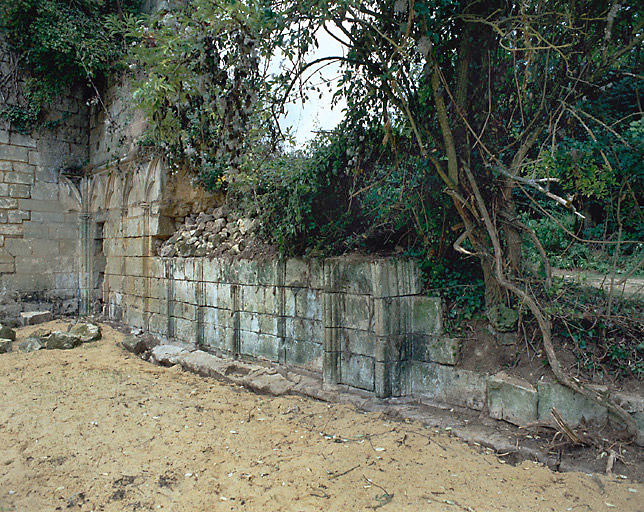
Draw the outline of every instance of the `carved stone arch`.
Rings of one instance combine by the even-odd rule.
[[[107,210],[114,210],[121,209],[123,203],[121,200],[122,196],[121,191],[121,179],[118,171],[111,171],[107,180],[105,199],[105,206]]]
[[[108,178],[104,175],[99,175],[92,177],[90,186],[88,210],[93,213],[102,212],[107,210],[107,200],[108,202],[107,194]]]
[[[164,174],[164,165],[162,159],[156,158],[151,160],[147,168],[144,192],[144,200],[149,203],[160,200],[161,198]]]
[[[68,178],[62,175],[59,178],[59,202],[66,212],[80,212],[82,209],[82,198],[81,193],[77,186]]]

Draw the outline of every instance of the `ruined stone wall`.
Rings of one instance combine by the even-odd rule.
[[[5,304],[0,308],[4,314],[15,313],[20,307],[12,299],[23,297],[63,304],[68,309],[74,310],[79,287],[77,258],[80,223],[81,199],[78,188],[66,175],[66,171],[80,169],[88,161],[88,108],[82,91],[72,91],[52,105],[46,119],[48,127],[30,134],[20,133],[6,121],[0,119],[0,297]],[[5,70],[12,65],[9,54],[0,45],[0,64]],[[4,106],[14,105],[17,101],[14,94],[3,97]]]

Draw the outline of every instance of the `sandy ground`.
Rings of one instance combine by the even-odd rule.
[[[419,424],[395,422],[342,405],[332,405],[298,397],[271,398],[174,369],[159,368],[130,355],[116,345],[122,334],[105,326],[102,341],[66,351],[0,354],[0,512],[61,510],[104,511],[164,510],[179,511],[348,511],[352,510],[475,511],[644,511],[644,486],[624,479],[578,473],[555,473],[529,461],[516,466],[502,463],[496,456]],[[23,328],[18,335],[20,339],[35,328]]]

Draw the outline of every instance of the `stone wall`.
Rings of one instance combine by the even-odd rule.
[[[25,297],[65,304],[66,308],[74,310],[79,288],[77,255],[80,225],[81,197],[78,187],[65,175],[66,171],[79,169],[86,165],[88,158],[88,108],[82,91],[71,91],[68,95],[59,99],[50,109],[46,119],[49,127],[30,134],[20,133],[6,121],[0,119],[0,291],[4,304],[0,309],[6,313],[19,307],[16,303],[6,304],[16,297]],[[10,54],[0,45],[0,65],[5,71],[10,65]],[[10,94],[3,99],[5,107],[17,104],[16,96]]]

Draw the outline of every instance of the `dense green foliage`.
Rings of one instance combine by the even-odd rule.
[[[123,53],[123,38],[119,35],[118,18],[129,12],[136,12],[139,0],[13,0],[0,3],[0,34],[17,56],[17,67],[4,74],[2,83],[6,93],[16,95],[19,99],[18,104],[1,106],[0,113],[22,132],[30,132],[39,122],[44,107],[66,90],[77,85],[87,86],[89,81],[100,79],[113,68],[114,63]],[[19,81],[10,79],[10,74],[19,75],[25,82],[12,91],[10,87]]]

